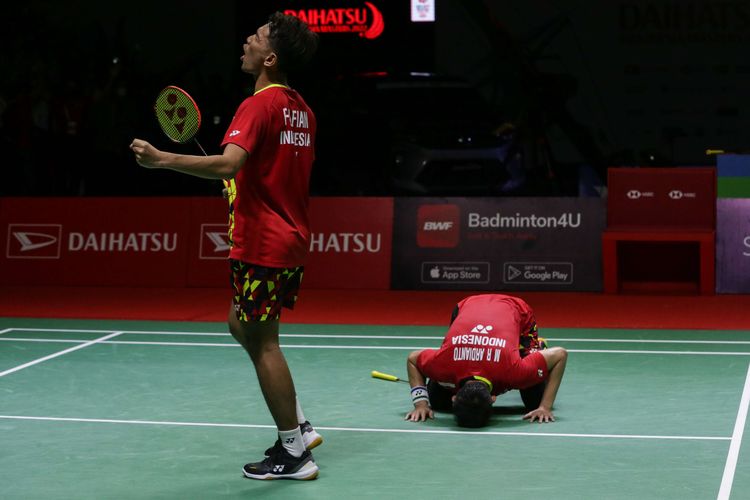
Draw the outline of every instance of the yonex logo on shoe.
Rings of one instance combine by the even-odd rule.
[[[485,325],[478,324],[470,331],[473,333],[477,333],[488,334],[493,330],[493,326],[491,325],[483,326]]]
[[[274,465],[273,470],[273,472],[278,473],[283,472],[283,471],[285,467],[284,465]]]

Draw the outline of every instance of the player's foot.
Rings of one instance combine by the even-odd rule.
[[[309,421],[305,421],[303,424],[299,424],[304,444],[306,450],[311,450],[323,443],[323,437],[318,433],[315,430],[312,426]],[[282,446],[280,439],[277,439],[274,446],[265,450],[265,456],[270,456],[274,449],[276,449]]]
[[[311,450],[323,443],[323,437],[318,433],[315,430],[308,420],[303,423],[299,425],[302,434],[303,440],[306,450]]]
[[[282,479],[309,480],[317,478],[319,472],[319,468],[314,461],[311,452],[306,449],[300,457],[294,457],[282,447],[278,448],[273,446],[271,455],[259,462],[246,464],[243,468],[243,476],[253,479],[267,480]]]

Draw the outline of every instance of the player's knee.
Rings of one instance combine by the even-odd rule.
[[[568,356],[568,352],[565,348],[561,347],[554,347],[554,354],[554,358],[553,358],[556,364],[563,363],[567,362],[566,361]]]
[[[549,348],[540,351],[544,357],[547,362],[549,368],[559,363],[564,363],[567,359],[567,350],[562,347],[557,346]]]

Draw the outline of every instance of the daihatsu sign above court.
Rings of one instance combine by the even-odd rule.
[[[285,14],[297,17],[306,23],[312,31],[320,33],[357,33],[361,37],[368,39],[375,39],[381,35],[385,27],[383,15],[377,7],[370,2],[364,2],[361,7],[323,8],[311,8],[298,10],[292,9],[284,10]]]

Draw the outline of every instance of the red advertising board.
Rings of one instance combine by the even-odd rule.
[[[310,207],[311,227],[312,234],[309,259],[306,268],[303,286],[314,288],[388,289],[390,285],[393,213],[393,198],[351,198],[312,198]]]
[[[31,285],[153,286],[176,287],[186,286],[185,271],[187,250],[188,206],[186,199],[158,198],[8,198],[0,200],[0,235],[3,251],[0,260],[0,284]]]
[[[227,262],[229,250],[227,201],[220,197],[212,198],[202,197],[190,199],[190,232],[188,237],[190,249],[187,258],[187,285],[194,287],[228,287],[230,282],[229,267]]]
[[[0,198],[0,244],[4,250],[0,256],[0,284],[13,285],[19,284],[104,286],[215,287],[228,286],[227,202],[221,198]],[[311,245],[303,286],[313,288],[387,289],[390,285],[391,244],[393,200],[389,198],[312,198],[311,203]]]
[[[608,175],[608,230],[623,230],[652,228],[660,230],[684,230],[711,229],[715,228],[716,212],[716,169],[711,167],[653,168],[621,168],[609,168]]]

